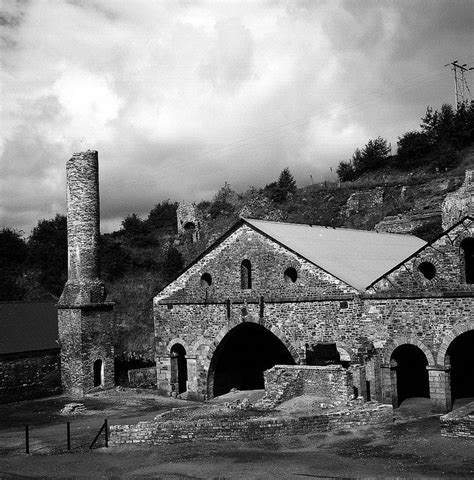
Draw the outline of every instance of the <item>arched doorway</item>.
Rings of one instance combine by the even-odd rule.
[[[421,349],[415,345],[411,344],[404,344],[397,347],[392,353],[391,360],[396,361],[396,388],[398,403],[398,407],[406,398],[419,397],[429,398],[429,383],[428,372],[426,368],[428,364],[427,358]]]
[[[254,323],[244,323],[231,330],[222,340],[218,346],[211,361],[208,378],[208,394],[210,398],[227,393],[234,387],[240,390],[264,389],[264,383],[263,372],[278,364],[294,365],[295,361],[286,347],[278,337],[262,326]]]
[[[103,373],[104,375],[103,368],[103,362],[100,358],[94,361],[93,367],[94,387],[102,386],[103,384]]]
[[[180,344],[176,344],[172,346],[170,351],[171,369],[171,383],[172,391],[174,391],[178,394],[185,392],[187,389],[187,370],[186,351],[184,347]]]
[[[453,340],[447,350],[447,359],[451,366],[451,395],[453,406],[455,401],[464,398],[474,398],[474,329],[460,335]]]

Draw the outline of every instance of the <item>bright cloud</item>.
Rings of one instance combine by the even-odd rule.
[[[471,1],[406,1],[224,2],[76,1],[3,2],[1,56],[0,223],[28,231],[39,220],[64,210],[64,165],[73,152],[91,148],[99,150],[103,225],[115,229],[125,215],[134,211],[143,214],[165,198],[195,200],[211,196],[226,180],[237,190],[273,181],[287,165],[301,184],[331,176],[330,170],[370,138],[382,135],[394,144],[403,131],[417,126],[426,106],[451,101],[451,74],[443,65],[455,59],[473,63],[471,30],[474,7]]]

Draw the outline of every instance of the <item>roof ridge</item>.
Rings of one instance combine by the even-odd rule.
[[[344,227],[335,227],[322,225],[301,223],[285,222],[272,220],[252,219],[254,218],[240,217],[245,221],[251,223],[252,221],[268,223],[276,224],[280,224],[294,226],[300,226],[314,228],[318,228],[330,230],[349,231],[366,233],[386,236],[405,237],[420,238],[416,236],[411,234],[401,234],[389,232],[378,232],[374,230],[369,230],[352,228]]]

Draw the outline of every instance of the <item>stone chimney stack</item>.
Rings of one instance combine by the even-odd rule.
[[[99,242],[100,236],[100,217],[98,171],[98,156],[97,151],[88,151],[74,154],[67,162],[66,167],[68,247],[68,279],[59,303],[66,305],[85,305],[93,303],[102,303],[105,299],[105,287],[100,278]]]
[[[445,231],[467,215],[474,216],[474,170],[467,170],[465,173],[465,179],[462,185],[458,190],[447,195],[442,205],[442,227]]]
[[[113,303],[107,301],[105,286],[100,279],[100,258],[99,251],[100,229],[99,187],[98,178],[98,152],[88,151],[74,154],[66,163],[68,253],[68,279],[58,303],[58,330],[61,349],[61,379],[64,392],[76,396],[81,396],[95,388],[105,388],[114,386],[113,318]]]

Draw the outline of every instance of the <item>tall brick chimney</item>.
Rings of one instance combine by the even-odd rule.
[[[61,347],[61,376],[64,393],[79,396],[95,388],[109,387],[114,385],[114,362],[112,338],[113,314],[113,303],[107,301],[105,286],[100,279],[100,260],[99,251],[100,229],[99,187],[98,178],[98,151],[88,151],[74,154],[66,163],[68,253],[68,279],[58,303],[58,319],[59,339]]]

